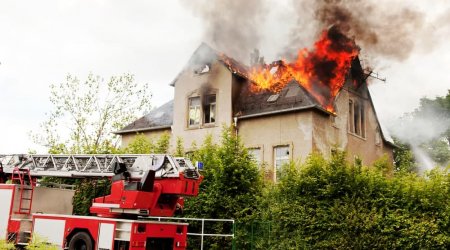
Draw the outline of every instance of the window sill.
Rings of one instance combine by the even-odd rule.
[[[347,133],[353,136],[362,140],[366,141],[366,138],[363,137],[354,133],[350,132]]]
[[[201,127],[200,125],[194,126],[190,126],[186,127],[185,131],[186,130],[195,130],[200,129],[213,128],[218,126],[214,123],[210,123],[208,124],[203,124]]]

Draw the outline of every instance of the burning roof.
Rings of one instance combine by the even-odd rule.
[[[334,99],[345,83],[346,78],[351,68],[353,62],[357,57],[359,53],[359,49],[353,40],[345,36],[336,27],[332,27],[328,30],[324,31],[312,50],[304,49],[299,50],[297,57],[294,61],[290,62],[284,60],[276,61],[270,64],[256,65],[250,68],[242,66],[234,60],[222,54],[220,58],[233,72],[250,80],[252,84],[249,86],[250,92],[257,93],[263,91],[269,91],[274,93],[278,93],[294,80],[315,98],[320,106],[332,113],[333,107]]]

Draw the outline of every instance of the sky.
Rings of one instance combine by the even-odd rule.
[[[181,70],[195,50],[204,39],[205,21],[185,6],[191,2],[174,0],[162,1],[67,0],[63,1],[51,0],[31,1],[11,0],[1,0],[0,5],[0,154],[15,153],[25,153],[32,149],[42,152],[46,149],[33,143],[29,135],[31,131],[39,131],[39,126],[53,107],[49,101],[50,84],[57,84],[63,81],[68,73],[82,78],[91,73],[105,77],[127,73],[133,73],[137,82],[148,83],[152,94],[151,102],[153,107],[161,105],[173,98],[173,88],[168,85]],[[416,108],[421,97],[432,97],[445,95],[450,86],[450,44],[443,42],[434,45],[428,50],[415,52],[405,61],[391,61],[387,59],[378,59],[376,71],[388,80],[386,82],[372,81],[370,87],[377,112],[382,122],[389,124],[405,112],[410,112]],[[416,7],[425,13],[430,20],[450,10],[450,1],[444,0],[419,2]],[[273,36],[268,32],[259,49],[268,59],[278,60],[276,52],[283,42],[283,36]],[[275,29],[270,23],[285,22],[289,28],[289,19],[276,17],[287,7],[284,2],[272,1],[274,12],[265,18],[269,20],[264,28],[268,30]],[[277,34],[289,32],[285,30],[277,30]]]

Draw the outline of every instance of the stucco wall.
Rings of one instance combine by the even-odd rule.
[[[192,143],[195,141],[198,146],[208,134],[212,135],[215,142],[219,140],[223,125],[231,126],[232,120],[232,104],[231,100],[232,96],[232,76],[230,71],[221,63],[217,61],[211,65],[210,72],[199,75],[194,73],[193,70],[187,69],[182,72],[175,84],[174,105],[174,123],[172,128],[173,135],[171,141],[171,146],[175,145],[175,141],[178,136],[183,137],[184,146],[187,151],[191,150]],[[202,121],[199,127],[193,128],[188,127],[188,97],[200,96],[204,93],[216,93],[216,120],[215,124],[202,125]]]
[[[386,154],[392,162],[393,157],[391,148],[382,141],[377,144],[376,142],[377,130],[380,131],[374,110],[368,97],[366,90],[364,90],[360,93],[350,90],[346,88],[341,91],[337,97],[335,104],[336,114],[335,118],[324,116],[319,113],[314,113],[313,118],[314,129],[313,130],[313,150],[316,150],[326,155],[330,155],[332,146],[348,151],[348,160],[352,162],[357,155],[362,159],[364,164],[370,164],[377,160],[381,157]],[[349,112],[349,99],[357,100],[364,104],[365,122],[365,138],[349,132],[348,126]]]
[[[273,172],[274,158],[273,148],[276,146],[290,145],[290,159],[292,160],[303,159],[310,154],[312,147],[312,111],[304,111],[302,112],[290,113],[247,119],[238,120],[238,132],[242,139],[246,147],[253,148],[261,148],[262,152],[260,161],[266,163]]]

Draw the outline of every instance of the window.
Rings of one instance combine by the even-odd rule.
[[[216,95],[208,95],[204,97],[204,104],[203,108],[204,116],[204,123],[207,124],[215,123],[216,105]]]
[[[198,126],[200,123],[200,97],[190,97],[188,103],[189,101],[189,116],[188,125],[191,126]]]
[[[349,132],[365,138],[365,117],[364,106],[362,102],[358,102],[353,100],[349,100],[349,105],[348,124],[348,128]]]
[[[287,145],[285,146],[278,146],[274,147],[274,165],[276,172],[276,178],[278,181],[281,176],[281,172],[282,168],[283,165],[289,162],[289,146]]]
[[[249,154],[256,163],[259,168],[261,165],[261,148],[249,148],[248,151]]]
[[[375,135],[375,144],[377,145],[381,145],[381,134],[380,129],[381,128],[377,127]]]
[[[354,133],[355,133],[353,118],[354,116],[354,112],[353,107],[354,109],[353,102],[352,100],[349,100],[349,109],[348,120],[349,128],[349,132]]]

